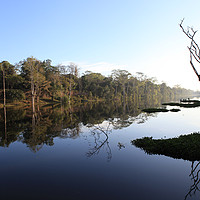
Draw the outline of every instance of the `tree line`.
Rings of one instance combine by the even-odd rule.
[[[35,103],[39,103],[41,99],[47,99],[67,103],[71,103],[90,100],[109,100],[130,101],[146,99],[172,99],[178,97],[194,95],[194,91],[182,88],[178,85],[171,88],[164,83],[158,84],[155,78],[150,78],[140,72],[133,75],[126,70],[117,69],[112,71],[111,75],[105,76],[100,73],[96,73],[89,71],[87,71],[82,75],[80,77],[78,65],[71,63],[67,66],[63,65],[52,66],[52,61],[48,59],[43,61],[41,61],[33,57],[29,57],[14,65],[9,63],[7,60],[0,63],[0,82],[1,100],[5,99],[10,102],[26,100],[32,102],[34,108]]]

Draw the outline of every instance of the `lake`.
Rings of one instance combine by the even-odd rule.
[[[124,105],[116,102],[108,103],[100,103],[96,104],[86,103],[73,108],[60,105],[37,107],[34,116],[29,108],[7,108],[5,122],[4,110],[1,110],[0,121],[1,132],[0,133],[0,153],[1,163],[0,167],[1,175],[0,183],[1,199],[5,200],[16,199],[33,199],[50,200],[57,199],[61,200],[72,199],[97,199],[109,199],[144,200],[149,199],[158,200],[169,200],[200,199],[200,193],[198,188],[200,180],[198,174],[200,169],[199,162],[192,162],[180,159],[175,159],[161,155],[148,155],[142,150],[132,145],[131,140],[148,136],[155,138],[169,138],[200,131],[200,127],[199,118],[200,108],[180,108],[181,112],[153,113],[149,114],[141,111],[142,108],[156,106],[160,106],[162,102],[152,102],[148,104],[142,101]]]

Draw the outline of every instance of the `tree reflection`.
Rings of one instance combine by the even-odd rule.
[[[101,149],[105,149],[105,150],[107,154],[107,160],[110,161],[112,157],[112,154],[111,149],[109,145],[109,136],[107,136],[111,133],[112,129],[110,129],[111,122],[110,124],[109,122],[106,128],[102,127],[104,126],[97,125],[93,126],[91,131],[92,135],[94,138],[94,147],[93,147],[88,151],[86,155],[89,157],[93,156],[94,155],[98,155]],[[104,137],[102,139],[102,135],[103,133]]]
[[[1,140],[1,142],[3,146],[8,146],[6,145],[7,143],[7,124],[6,111],[6,107],[4,106],[3,110],[4,108],[4,135],[2,135]]]
[[[124,102],[119,101],[117,102],[112,101],[96,103],[90,102],[79,104],[75,106],[62,104],[49,105],[43,106],[35,105],[35,109],[27,108],[16,108],[18,107],[1,109],[0,116],[0,146],[7,147],[15,141],[24,143],[34,152],[36,152],[46,145],[50,146],[54,144],[54,138],[58,137],[61,138],[70,138],[75,139],[80,136],[82,126],[101,124],[106,120],[111,124],[113,129],[121,129],[129,126],[134,123],[144,123],[150,117],[155,117],[157,114],[149,114],[140,112],[142,108],[162,105],[157,101],[150,101],[146,100],[144,101],[128,101]],[[101,148],[101,146],[105,147],[109,150],[108,140],[105,134],[109,134],[105,130],[98,126],[92,131],[95,138],[95,148],[90,153],[96,154]],[[98,141],[98,134],[96,132],[102,133],[101,139],[102,141],[102,146]],[[105,140],[103,138],[104,134]]]
[[[72,128],[66,128],[61,130],[60,134],[60,138],[64,138],[62,139],[67,138],[75,139],[79,137],[81,127],[80,129],[80,125],[76,126],[78,127]]]
[[[182,135],[178,137],[166,139],[154,139],[151,137],[145,137],[131,141],[132,144],[141,149],[144,150],[147,154],[152,155],[162,155],[170,157],[176,159],[181,159],[191,161],[191,172],[189,176],[190,178],[191,176],[192,185],[191,185],[189,190],[185,197],[185,200],[189,197],[193,196],[196,192],[200,190],[198,186],[200,181],[199,172],[200,174],[200,161],[199,163],[200,155],[199,151],[200,145],[200,134],[198,133],[194,133],[186,135]]]
[[[30,117],[29,115],[29,120],[30,120],[26,127],[21,133],[20,140],[21,142],[26,144],[30,149],[31,151],[36,152],[40,150],[43,146],[44,144],[51,145],[53,144],[53,139],[47,132],[47,128],[52,125],[51,122],[47,116],[42,116],[41,113],[39,106],[35,110],[35,112],[32,112]]]
[[[197,191],[200,191],[199,186],[198,188],[199,181],[200,183],[200,179],[199,175],[200,171],[199,166],[200,166],[200,162],[197,162],[196,165],[194,161],[192,161],[191,168],[191,172],[189,176],[190,176],[192,181],[193,181],[193,183],[190,187],[189,192],[186,194],[185,199],[186,200],[190,195],[190,197],[196,194]]]

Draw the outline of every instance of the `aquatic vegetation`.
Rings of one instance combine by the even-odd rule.
[[[165,108],[146,108],[148,109],[144,109],[141,111],[149,113],[162,112],[166,112],[170,111],[173,112],[177,112],[181,110],[179,109],[171,109],[169,110]]]
[[[180,102],[195,103],[200,103],[200,101],[199,100],[195,100],[185,99],[180,99]]]
[[[159,112],[167,112],[170,110],[163,108],[149,108],[141,110],[148,113]]]
[[[175,106],[179,106],[181,104],[179,103],[174,102],[171,102],[167,103],[162,103],[162,105]]]
[[[200,105],[200,101],[198,100],[183,99],[182,100],[181,98],[180,103],[176,102],[163,103],[162,105],[175,106],[183,107],[186,108],[190,108],[199,107]]]
[[[200,150],[199,152],[200,146],[200,133],[198,132],[196,133],[192,133],[188,135],[182,135],[176,138],[164,139],[154,139],[151,137],[145,137],[131,141],[131,143],[137,147],[142,149],[143,150],[148,154],[154,154],[163,155],[178,159],[182,159],[192,161],[200,161]]]
[[[178,112],[182,110],[179,109],[170,109],[171,112]]]

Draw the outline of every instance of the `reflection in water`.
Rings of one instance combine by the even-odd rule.
[[[51,106],[36,107],[34,114],[30,109],[13,109],[7,108],[5,116],[3,108],[0,114],[0,146],[7,147],[13,143],[18,143],[13,147],[17,150],[16,152],[4,150],[1,151],[4,162],[2,162],[2,169],[6,168],[10,174],[8,179],[7,173],[3,178],[2,187],[6,192],[5,187],[18,190],[21,188],[35,196],[41,193],[41,188],[44,190],[44,195],[52,195],[48,192],[55,189],[58,193],[53,192],[59,199],[65,199],[67,195],[77,195],[76,190],[80,192],[76,199],[81,199],[81,195],[87,194],[84,199],[91,199],[102,187],[103,194],[99,195],[99,199],[107,196],[111,199],[131,199],[126,197],[132,197],[136,199],[147,199],[145,194],[141,192],[145,186],[148,193],[155,197],[157,192],[160,188],[160,194],[167,186],[168,182],[164,183],[162,187],[155,181],[164,182],[162,177],[154,181],[154,176],[149,173],[144,174],[149,168],[156,169],[155,165],[153,161],[151,166],[143,164],[152,162],[147,162],[143,154],[127,145],[127,141],[133,129],[129,129],[111,132],[111,129],[121,129],[135,123],[133,128],[142,127],[135,125],[146,122],[150,117],[157,117],[157,114],[149,114],[140,112],[142,108],[160,106],[160,104],[138,102],[134,102],[127,104],[113,102],[99,103],[92,104],[88,102],[75,107],[53,105]],[[198,190],[198,177],[197,168],[193,167],[194,168],[192,176],[195,181],[189,192],[184,190],[179,191],[184,199],[185,193],[187,198]],[[144,162],[140,165],[137,155],[141,155]],[[33,152],[37,153],[33,155],[25,150],[25,145]],[[101,159],[101,155],[106,155],[107,160],[113,162],[105,163],[105,159]],[[12,188],[11,185],[16,185],[19,179],[22,179],[21,184]],[[55,143],[55,138],[65,138],[64,142],[58,139]],[[14,167],[10,171],[10,161],[12,161]],[[55,144],[54,148],[45,148],[46,145],[51,146]],[[24,157],[21,156],[22,150],[26,152]],[[90,159],[82,156],[85,152]],[[59,198],[59,193],[63,194],[63,198]],[[32,162],[26,162],[29,157]],[[160,170],[162,175],[163,168],[161,166]],[[5,179],[8,183],[3,185]],[[43,151],[37,152],[43,147]],[[152,183],[148,183],[149,177]],[[26,184],[30,179],[30,185]],[[90,135],[87,131],[89,127]],[[24,143],[23,147],[19,143]],[[46,185],[46,187],[41,187],[42,185]],[[176,179],[177,175],[172,178]],[[69,151],[65,150],[69,147]],[[59,191],[67,191],[64,193]],[[35,188],[32,190],[28,188]]]
[[[199,168],[200,162],[197,162],[195,166],[195,162],[193,161],[192,160],[191,168],[191,172],[189,176],[190,176],[193,183],[191,186],[189,191],[185,197],[185,200],[190,196],[190,197],[196,194],[197,191],[200,191],[198,187],[199,181],[200,183],[200,178],[199,176],[200,170]]]
[[[199,172],[200,174],[199,149],[199,137],[200,137],[199,133],[194,133],[192,134],[179,136],[179,137],[167,139],[152,139],[152,137],[145,137],[131,141],[132,144],[141,149],[145,151],[147,154],[152,155],[162,155],[176,159],[181,159],[191,161],[191,172],[189,176],[190,178],[191,176],[192,185],[191,185],[189,190],[185,197],[186,200],[189,196],[191,197],[195,195],[197,191],[200,191],[198,186],[200,181]]]
[[[125,145],[120,142],[118,142],[118,147],[120,151],[122,148],[125,148]]]
[[[35,153],[45,145],[51,146],[55,137],[77,139],[80,135],[82,125],[92,125],[101,124],[105,120],[109,121],[113,129],[119,129],[130,126],[133,123],[144,123],[150,117],[156,117],[156,114],[151,114],[141,113],[141,108],[153,106],[159,106],[162,104],[155,101],[147,103],[134,101],[128,103],[118,102],[116,105],[116,102],[87,103],[79,105],[75,107],[61,104],[62,105],[46,106],[40,107],[37,105],[33,113],[33,111],[27,108],[8,108],[1,111],[0,118],[0,146],[7,146],[16,141],[24,143]],[[99,127],[95,126],[93,132],[95,138],[101,131],[105,138],[107,133]],[[102,146],[108,146],[108,138]],[[98,134],[94,134],[95,130],[100,132]],[[99,144],[96,144],[96,148],[98,148]],[[98,138],[95,139],[96,143]]]
[[[110,134],[112,130],[110,128],[111,123],[108,123],[107,127],[105,128],[99,125],[97,125],[93,126],[91,132],[94,138],[94,147],[90,148],[89,152],[87,152],[87,156],[90,157],[96,154],[96,155],[99,154],[99,153],[101,149],[105,149],[105,150],[107,154],[107,160],[110,161],[112,157],[112,154],[111,149],[109,145],[109,132]],[[102,133],[104,136],[103,140],[102,138]]]
[[[5,142],[6,144],[7,136],[7,126],[6,113],[6,106],[4,106],[4,128],[5,138]]]
[[[151,117],[156,117],[157,115],[157,113],[142,113],[138,114],[138,116],[132,116],[128,115],[126,116],[122,116],[119,118],[115,118],[110,120],[113,126],[113,129],[120,129],[128,127],[132,124],[135,123],[140,124],[144,123]]]

